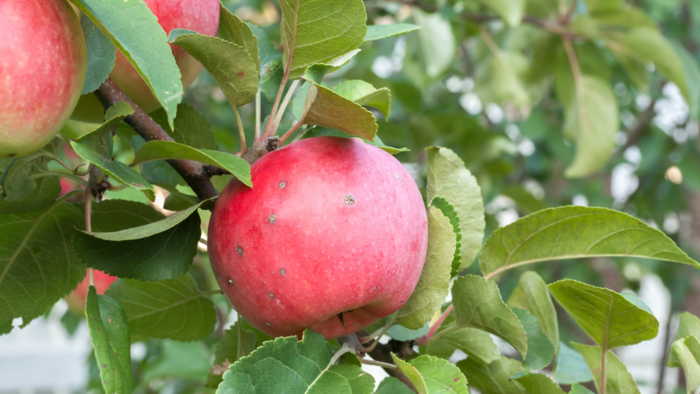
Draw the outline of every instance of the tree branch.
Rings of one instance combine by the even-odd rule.
[[[157,140],[168,141],[174,140],[151,118],[126,95],[119,89],[113,81],[107,79],[95,93],[97,97],[103,105],[105,110],[121,101],[128,103],[134,109],[134,113],[126,118],[125,122],[131,126],[139,135],[147,141],[153,141]],[[201,200],[209,199],[218,195],[218,193],[210,181],[211,174],[207,173],[203,164],[197,162],[185,160],[168,160],[168,162],[183,178]]]

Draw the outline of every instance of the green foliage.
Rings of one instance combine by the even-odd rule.
[[[398,379],[393,377],[389,377],[381,381],[379,385],[375,394],[412,394],[414,393],[411,389]]]
[[[528,370],[537,370],[542,369],[548,365],[554,356],[555,352],[554,346],[548,337],[542,331],[535,317],[526,310],[517,308],[512,308],[512,310],[521,322],[525,331],[527,338],[527,354],[523,362],[523,369]]]
[[[500,355],[500,359],[487,364],[483,364],[476,360],[468,358],[457,363],[457,365],[469,381],[470,385],[478,389],[484,394],[529,394],[519,382],[510,379],[514,374],[520,370],[520,363],[516,360],[508,358]]]
[[[582,355],[577,351],[563,343],[559,344],[559,352],[557,358],[554,376],[553,375],[554,380],[562,384],[568,384],[592,381],[593,377]]]
[[[5,169],[2,178],[2,202],[11,203],[17,203],[19,202],[28,203],[26,200],[31,198],[42,200],[35,191],[42,179],[36,180],[32,177],[48,171],[46,163],[53,157],[57,156],[60,145],[60,139],[55,137],[48,145],[36,152],[19,158],[13,159]],[[55,196],[51,199],[55,201]]]
[[[559,344],[559,330],[556,311],[552,301],[546,284],[542,278],[536,273],[531,271],[523,274],[520,278],[518,285],[506,303],[512,308],[519,308],[527,310],[536,318],[538,325],[554,346],[555,354],[557,353]]]
[[[515,379],[523,386],[528,394],[564,394],[564,391],[553,381],[545,375],[536,373],[530,373]]]
[[[459,224],[459,218],[455,209],[444,197],[437,196],[430,201],[430,206],[438,208],[443,214],[445,216],[449,219],[456,237],[456,244],[454,256],[452,263],[451,277],[458,275],[461,264],[461,230]]]
[[[639,394],[640,392],[634,380],[618,357],[611,351],[607,351],[605,368],[606,372],[606,379],[605,392],[611,394]],[[581,353],[593,374],[595,384],[599,393],[601,389],[602,369],[602,349],[597,346],[590,346],[579,344],[573,344],[576,349]]]
[[[240,320],[230,328],[226,330],[217,345],[213,365],[218,369],[217,373],[210,372],[207,379],[207,386],[211,388],[216,388],[223,380],[222,376],[226,369],[228,369],[228,365],[232,364],[243,357],[247,356],[255,350],[256,346],[256,339],[255,334],[251,331],[244,329]]]
[[[396,23],[398,24],[380,25],[375,25],[367,26],[367,33],[364,39],[365,42],[383,39],[403,35],[420,29],[421,27],[415,24],[403,23]]]
[[[392,358],[401,372],[404,373],[413,384],[419,394],[435,394],[450,391],[461,394],[468,394],[467,380],[462,372],[455,365],[450,363],[446,360],[431,356],[421,356],[406,362],[397,357],[392,352]]]
[[[259,46],[259,41],[250,26],[244,22],[237,16],[229,11],[222,5],[220,8],[220,15],[219,36],[224,39],[243,48],[254,61],[258,72],[260,71],[261,58]],[[257,93],[257,86],[255,89]]]
[[[85,17],[81,19],[81,25],[86,41],[87,55],[88,61],[86,78],[82,93],[84,95],[92,92],[98,89],[101,84],[107,79],[114,66],[116,58],[116,48],[111,42],[94,24],[89,18]]]
[[[500,359],[500,352],[488,333],[478,329],[465,327],[467,328],[457,328],[443,333],[439,332],[427,346],[426,351],[428,354],[437,356],[442,358],[449,359],[457,348],[472,358],[477,360],[484,365]]]

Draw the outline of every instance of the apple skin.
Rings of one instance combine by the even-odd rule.
[[[65,299],[68,304],[70,309],[76,313],[80,314],[84,313],[86,299],[89,287],[89,270],[88,268],[85,278],[72,293],[65,297]],[[96,293],[102,295],[108,290],[111,284],[117,280],[117,278],[109,275],[101,271],[93,270],[93,276],[95,285]]]
[[[68,119],[79,99],[85,79],[87,64],[87,51],[81,27],[76,15],[64,0],[2,0],[0,4],[2,19],[0,27],[0,84],[0,158],[23,156],[42,148],[57,134]]]
[[[259,330],[271,336],[301,335],[305,328],[311,328],[328,339],[340,337],[356,331],[396,311],[408,300],[420,277],[425,258],[428,238],[426,209],[418,188],[410,175],[394,157],[378,148],[354,139],[331,137],[317,137],[296,142],[266,155],[252,166],[252,190],[235,179],[229,183],[217,201],[210,220],[208,247],[213,270],[220,286],[238,313]],[[344,327],[338,316],[342,312]]]
[[[157,18],[159,23],[168,36],[172,30],[180,28],[191,30],[204,35],[216,36],[218,31],[220,16],[220,5],[219,0],[144,0],[148,7]],[[148,113],[160,108],[160,104],[142,78],[121,52],[117,51],[115,66],[111,73],[110,77],[122,91],[128,95],[138,106]],[[204,66],[180,47],[170,44],[172,51],[181,73],[181,79],[184,89],[191,85]]]

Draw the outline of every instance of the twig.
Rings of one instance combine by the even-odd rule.
[[[394,314],[394,315],[390,321],[377,333],[370,336],[369,340],[376,338],[372,344],[369,347],[361,349],[362,352],[368,353],[372,351],[377,345],[382,337],[389,329],[393,324],[398,314]]]
[[[108,78],[95,93],[97,97],[106,109],[119,102],[123,101],[131,105],[134,110],[134,114],[128,116],[125,120],[144,140],[149,141],[159,140],[170,141],[174,141],[164,130],[125,94]],[[208,199],[216,196],[219,194],[209,180],[208,175],[204,173],[202,164],[197,162],[185,160],[168,160],[168,162],[183,178],[201,200]]]
[[[396,365],[388,363],[362,358],[360,361],[365,364],[379,366],[383,368],[390,369],[395,371],[400,372],[399,368]]]
[[[278,128],[282,118],[289,103],[301,80],[295,80],[290,87],[279,109],[274,121],[271,131],[271,135],[275,134]]]
[[[255,142],[259,141],[261,137],[261,123],[260,125],[261,119],[261,91],[257,91],[255,98]]]
[[[243,154],[245,151],[247,147],[246,139],[240,115],[237,107],[233,106],[232,106],[236,120],[239,134],[240,141],[240,145],[239,156]]]
[[[292,48],[288,48],[289,53],[287,65],[285,69],[281,83],[276,97],[273,106],[268,123],[262,136],[262,139],[264,139],[271,136],[272,134],[271,130],[272,128],[273,119],[275,119],[282,95],[284,94],[285,87],[287,83],[291,66],[292,64],[294,49]]]
[[[91,232],[91,215],[92,193],[92,172],[89,178],[91,178],[88,182],[84,192],[84,204],[85,226],[87,232]],[[93,269],[94,268],[90,267],[88,272],[89,280],[89,284],[94,287],[94,278]]]

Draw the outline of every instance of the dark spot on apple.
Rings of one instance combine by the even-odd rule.
[[[345,204],[348,205],[354,205],[356,201],[356,200],[353,196],[349,194],[350,195],[345,196],[344,201]]]
[[[273,214],[268,217],[268,219],[269,223],[273,224],[275,223],[277,218],[276,215]]]
[[[282,181],[280,183],[279,181],[278,187],[281,189],[285,188],[286,184],[286,182]]]
[[[242,246],[238,245],[237,245],[236,249],[238,254],[241,256],[243,255],[243,250]]]
[[[282,267],[279,271],[282,276],[286,276],[286,270],[283,268]]]

